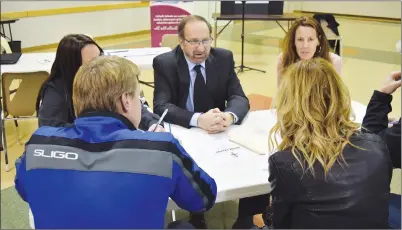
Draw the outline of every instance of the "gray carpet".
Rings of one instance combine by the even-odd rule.
[[[14,187],[10,187],[1,191],[1,229],[30,229],[28,217],[28,206],[19,196]],[[237,209],[238,205],[237,201],[228,201],[230,202],[219,203],[214,206],[210,211],[205,214],[207,224],[208,228],[213,229],[227,229],[231,228],[237,216]],[[188,220],[188,212],[181,210],[176,211],[176,220]],[[172,216],[170,212],[165,215],[166,224],[172,221]]]
[[[19,196],[14,187],[10,187],[1,191],[1,229],[30,229],[28,217],[28,207],[27,203],[22,200]]]

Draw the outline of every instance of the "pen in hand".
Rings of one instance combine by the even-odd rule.
[[[155,127],[152,132],[155,132],[157,128],[161,123],[166,115],[168,111],[168,109],[165,109],[165,110],[160,118],[157,123]]]

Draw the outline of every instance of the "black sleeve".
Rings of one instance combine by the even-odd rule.
[[[399,119],[398,123],[393,125],[392,127],[388,128],[388,113],[392,111],[391,103],[392,99],[392,95],[386,94],[375,90],[368,105],[365,117],[364,116],[362,127],[367,130],[376,134],[380,135],[385,142],[387,144],[392,161],[394,167],[401,168],[401,119]]]
[[[69,107],[66,102],[62,95],[56,89],[52,87],[47,87],[44,92],[43,97],[38,113],[38,117],[39,127],[44,126],[49,126],[58,127],[63,126],[69,123],[72,123],[73,121],[70,114]]]
[[[166,109],[168,109],[168,113],[166,115],[164,120],[168,122],[182,126],[188,128],[190,127],[190,121],[194,113],[179,107],[172,102],[172,91],[171,87],[169,83],[168,76],[162,66],[162,60],[157,59],[156,57],[153,61],[154,77],[154,84],[155,84],[153,104],[154,108],[154,113],[155,113],[161,116]]]
[[[398,123],[393,125],[391,128],[388,128],[379,133],[379,134],[383,139],[387,145],[388,147],[393,166],[393,167],[397,168],[401,168],[401,119],[399,119]]]
[[[3,151],[3,138],[2,133],[3,129],[2,124],[4,123],[0,122],[0,136],[1,140],[0,151]],[[0,105],[0,114],[2,114],[2,108]]]
[[[291,212],[290,207],[292,203],[291,186],[286,186],[286,184],[292,183],[285,178],[285,174],[280,172],[284,169],[278,168],[275,161],[273,157],[270,157],[268,162],[269,162],[269,180],[271,187],[272,202],[270,207],[272,214],[272,219],[266,222],[270,222],[271,227],[275,228],[284,229],[289,229],[291,226]]]
[[[149,127],[158,122],[158,121],[160,117],[156,114],[153,113],[149,111],[147,106],[143,104],[142,103],[141,114],[141,121],[139,127],[141,129],[145,131],[146,131],[150,128]]]
[[[237,124],[241,124],[243,120],[247,114],[250,108],[249,102],[243,90],[239,80],[234,70],[234,66],[233,55],[231,52],[230,59],[231,61],[229,79],[227,89],[227,109],[224,111],[229,111],[235,114],[238,118]]]

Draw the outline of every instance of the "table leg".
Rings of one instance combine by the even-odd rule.
[[[278,21],[275,21],[281,28],[286,34],[287,32],[283,27]]]
[[[139,83],[142,84],[143,84],[149,87],[153,88],[155,87],[151,84],[154,84],[154,82],[147,82],[139,80]]]
[[[231,19],[218,33],[217,30],[217,19],[215,22],[215,28],[216,28],[214,32],[214,46],[216,47],[217,38],[219,37],[219,36],[232,21]]]
[[[6,37],[4,27],[3,23],[2,25],[1,23],[1,33],[4,37],[5,39]]]
[[[13,41],[12,33],[11,28],[11,24],[10,23],[8,24],[10,36],[10,40]]]

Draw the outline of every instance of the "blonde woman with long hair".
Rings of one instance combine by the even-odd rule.
[[[309,60],[303,60],[291,65],[284,76],[276,97],[275,105],[278,119],[270,134],[270,148],[274,153],[269,159],[269,165],[272,201],[270,208],[271,214],[266,222],[274,228],[323,228],[387,228],[388,206],[392,168],[387,147],[381,139],[375,135],[359,131],[359,125],[350,120],[352,111],[350,98],[348,90],[331,63],[321,58],[316,58]],[[278,134],[281,140],[275,140]]]

